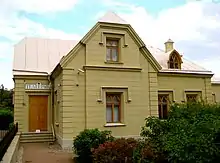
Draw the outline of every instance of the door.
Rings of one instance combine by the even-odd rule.
[[[29,97],[29,131],[32,132],[37,130],[46,131],[47,131],[47,121],[48,103],[48,96],[46,95],[32,95],[30,96]]]

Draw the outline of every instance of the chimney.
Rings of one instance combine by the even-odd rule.
[[[165,45],[165,52],[168,52],[173,50],[174,49],[173,46],[174,42],[170,39],[169,39],[164,43]]]

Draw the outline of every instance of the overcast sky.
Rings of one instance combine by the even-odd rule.
[[[79,39],[89,30],[104,13],[110,10],[115,12],[131,24],[136,31],[146,43],[164,49],[164,42],[170,38],[175,42],[175,48],[187,58],[212,71],[216,74],[216,77],[220,77],[220,0],[0,0],[0,83],[4,84],[7,88],[13,88],[12,72],[13,54],[13,46],[24,37],[33,36],[66,39]]]

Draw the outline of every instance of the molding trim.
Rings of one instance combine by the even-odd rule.
[[[194,94],[194,93],[198,95],[199,96],[199,100],[202,100],[203,98],[203,93],[202,89],[184,89],[183,94],[183,99],[185,99],[181,102],[187,102],[187,96],[186,98],[187,94]]]
[[[119,33],[121,32],[112,32],[108,31],[105,31],[101,32],[101,39],[99,43],[100,45],[104,45],[105,40],[105,36],[104,38],[105,34],[116,35],[122,35],[123,37],[124,44],[123,47],[127,47],[128,46],[127,42],[126,38],[127,39],[126,33],[121,33],[123,32]]]
[[[117,67],[103,66],[94,66],[90,65],[92,66],[83,66],[83,69],[88,70],[104,70],[109,71],[107,70],[120,71],[126,71],[137,72],[141,72],[142,70],[142,68],[134,67]]]
[[[170,94],[168,93],[172,93],[172,98],[173,96],[172,102],[176,102],[175,94],[175,90],[171,89],[159,89],[158,91],[158,95],[161,94],[166,93]]]
[[[130,94],[127,86],[101,86],[100,90],[100,94],[98,100],[97,98],[97,102],[103,103],[104,99],[104,90],[109,89],[125,90],[126,90],[126,102],[128,103],[132,101],[130,97]]]
[[[26,80],[24,79],[29,79],[34,80],[32,79],[43,80],[47,80],[48,82],[48,79],[49,75],[14,75],[13,79],[21,79]]]
[[[184,92],[202,92],[202,89],[184,89]]]
[[[196,72],[190,72],[176,71],[169,71],[171,72],[161,70],[160,72],[159,70],[158,76],[176,76],[181,77],[179,76],[186,77],[205,77],[209,78],[213,76],[213,74],[205,74],[207,72],[204,72],[204,74],[200,73]]]

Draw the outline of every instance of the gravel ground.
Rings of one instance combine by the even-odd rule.
[[[19,151],[21,155],[17,157],[19,158],[17,163],[75,163],[73,161],[73,153],[71,149],[67,149],[63,150],[58,144],[50,145],[47,143],[26,143],[19,145],[21,146]],[[22,153],[22,149],[23,147],[23,151]],[[22,155],[23,157],[23,159],[22,159]],[[20,160],[21,162],[19,162]],[[23,155],[22,154],[23,152]]]
[[[17,157],[17,159],[16,163],[23,163],[23,159],[22,161],[23,157],[23,153],[24,149],[23,146],[20,146]]]

